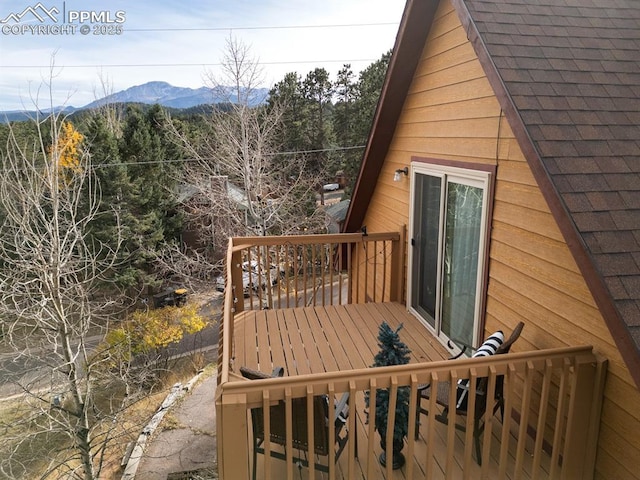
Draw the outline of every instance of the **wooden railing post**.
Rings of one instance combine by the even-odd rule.
[[[227,282],[227,295],[231,294],[235,297],[234,302],[234,306],[235,312],[240,312],[244,310],[244,302],[242,262],[242,255],[240,250],[231,253],[227,274],[230,278],[231,284],[234,288],[229,289],[229,278]]]
[[[589,432],[587,442],[587,449],[584,456],[585,460],[585,478],[593,479],[593,473],[595,472],[596,458],[601,421],[602,407],[604,399],[604,392],[605,384],[608,368],[608,359],[597,356],[596,375],[591,406],[591,416],[588,422],[589,426]]]
[[[599,383],[597,377],[598,367],[593,358],[578,357],[575,364],[567,417],[567,422],[562,464],[562,479],[580,479],[585,480],[593,478],[593,468],[589,469],[588,464],[585,460],[585,454],[590,448],[590,423],[595,420],[599,423],[599,411],[597,419],[593,417],[593,404],[597,387]]]
[[[237,393],[224,395],[222,391],[216,403],[217,426],[218,440],[217,444],[218,456],[218,465],[220,478],[247,480],[251,479],[249,458],[250,454],[247,416],[247,404],[246,395]]]
[[[390,301],[402,301],[403,297],[404,261],[404,249],[406,238],[406,230],[404,226],[402,226],[399,231],[400,235],[399,239],[392,241],[392,252],[390,288]]]
[[[232,269],[232,264],[233,239],[229,239],[226,263],[227,277],[225,280],[225,286],[224,309],[223,316],[220,322],[219,329],[218,362],[218,379],[217,384],[221,385],[228,381],[231,367],[230,363],[233,353],[232,344],[232,340],[234,336],[234,295],[232,285],[232,281],[230,277]]]

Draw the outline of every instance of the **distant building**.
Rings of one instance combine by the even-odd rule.
[[[342,229],[350,203],[350,199],[343,200],[329,206],[325,209],[328,219],[327,232],[331,234],[339,233]]]

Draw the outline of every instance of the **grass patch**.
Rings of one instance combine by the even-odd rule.
[[[0,402],[0,436],[3,440],[0,450],[0,457],[6,466],[10,457],[16,478],[40,478],[51,465],[59,464],[76,455],[72,448],[72,437],[66,432],[50,432],[36,433],[36,429],[45,430],[37,420],[44,417],[44,410],[38,410],[32,402],[28,402],[23,398]],[[191,358],[187,356],[178,360],[162,375],[161,382],[157,384],[153,392],[146,394],[127,409],[126,415],[122,415],[118,422],[104,421],[95,429],[94,434],[98,439],[109,438],[104,454],[102,471],[100,477],[105,479],[118,478],[122,475],[121,462],[128,444],[136,441],[142,430],[162,403],[173,385],[178,382],[183,383],[191,379],[201,367],[203,359],[199,357]],[[96,408],[107,408],[109,402],[121,402],[123,391],[113,388],[96,397]],[[46,478],[55,479],[70,478],[68,469],[59,468]],[[163,421],[163,427],[171,426],[171,415],[167,415]],[[37,405],[40,409],[49,408],[45,401]],[[212,366],[205,369],[209,371],[216,366]],[[72,466],[77,466],[77,462],[72,462]]]
[[[12,400],[0,403],[0,424],[2,429],[0,435],[4,439],[0,448],[0,457],[4,463],[3,468],[10,468],[11,475],[17,478],[30,478],[29,472],[42,470],[46,465],[47,459],[42,456],[42,451],[50,451],[55,454],[52,448],[53,445],[59,445],[66,442],[67,438],[61,432],[44,431],[38,426],[43,422],[42,412],[35,410],[23,400]],[[11,466],[5,462],[8,458],[12,459]]]
[[[180,429],[184,427],[178,420],[175,416],[169,413],[164,416],[161,426],[162,426],[162,430],[175,430]]]

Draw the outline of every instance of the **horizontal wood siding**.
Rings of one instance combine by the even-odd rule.
[[[389,151],[363,224],[370,231],[398,230],[409,224],[409,198],[410,178],[404,176],[399,183],[393,181],[395,170],[409,166],[413,157],[426,157],[469,161],[472,152],[473,161],[495,165],[496,151],[496,139],[500,118],[500,108],[495,98],[454,11],[448,4],[443,3],[436,14],[435,22],[424,50]]]
[[[512,143],[507,156],[499,159],[490,256],[490,278],[487,307],[487,322],[510,325],[513,321],[523,320],[527,325],[524,335],[533,348],[551,348],[585,343],[592,344],[596,352],[609,360],[608,378],[606,386],[596,467],[596,478],[640,478],[640,396],[618,351],[611,335],[576,264],[555,223],[521,151],[517,148],[511,130],[505,125],[500,141]],[[523,348],[525,343],[519,343],[515,349]],[[617,455],[622,449],[626,453]]]
[[[609,364],[596,466],[596,478],[640,478],[640,396],[618,351],[611,335],[573,258],[511,130],[493,93],[454,10],[446,0],[440,5],[409,92],[364,222],[369,231],[390,231],[409,224],[410,180],[405,177],[399,182],[393,182],[394,170],[410,165],[412,157],[431,158],[498,165],[492,222],[486,324],[486,332],[501,328],[509,332],[519,320],[526,324],[522,339],[514,347],[515,351],[592,344],[596,353],[608,358]]]

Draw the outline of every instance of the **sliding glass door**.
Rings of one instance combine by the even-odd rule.
[[[487,194],[489,176],[487,172],[479,172],[417,163],[412,170],[412,188],[410,270],[410,307],[443,341],[450,340],[473,346],[477,340],[479,328],[484,259]]]

